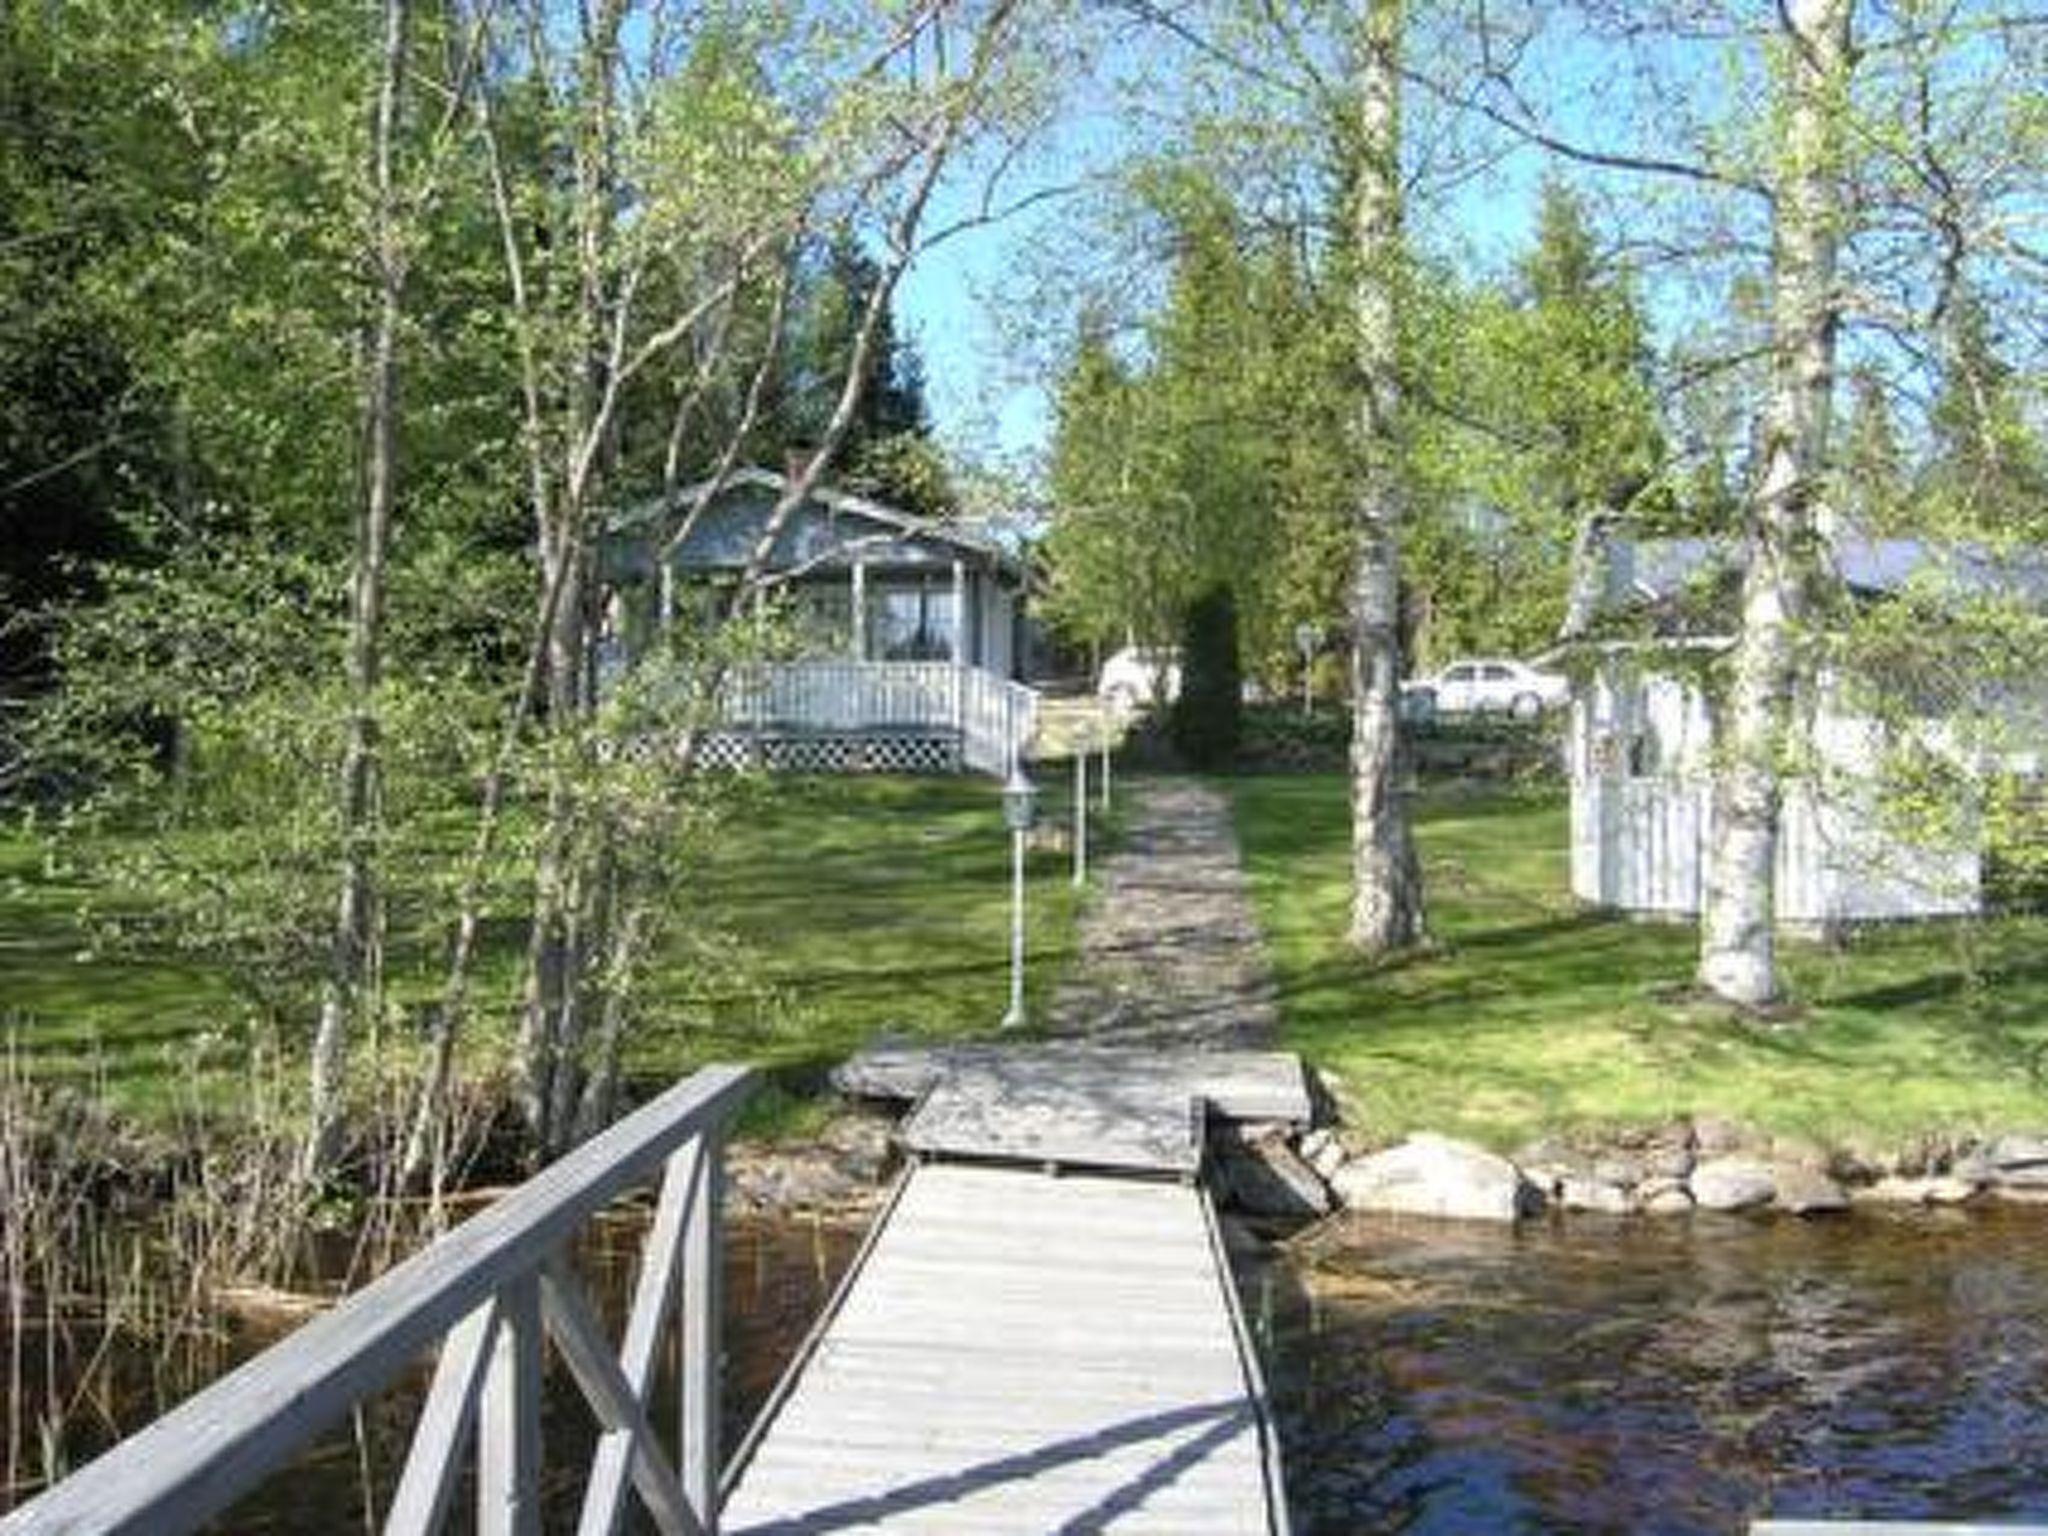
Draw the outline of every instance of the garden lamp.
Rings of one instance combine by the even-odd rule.
[[[1035,823],[1038,789],[1016,761],[1002,789],[1003,817],[1012,839],[1011,975],[1009,1007],[1000,1024],[1004,1029],[1019,1028],[1025,1023],[1023,992],[1025,942],[1024,905],[1026,836]]]

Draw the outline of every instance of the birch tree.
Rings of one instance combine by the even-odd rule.
[[[673,835],[690,805],[691,712],[715,693],[721,655],[748,644],[775,537],[816,486],[851,427],[885,339],[889,304],[904,269],[934,237],[924,217],[943,173],[983,120],[1014,55],[1014,4],[925,7],[849,35],[805,35],[774,16],[744,17],[656,0],[610,0],[556,30],[539,2],[507,9],[493,33],[501,57],[528,91],[479,93],[476,130],[498,228],[539,579],[533,647],[484,790],[406,1162],[414,1176],[432,1166],[465,1015],[487,868],[514,788],[524,779],[541,794],[517,1052],[517,1097],[538,1152],[556,1152],[604,1120],[613,1090],[635,982],[659,931]],[[672,538],[679,543],[747,449],[781,340],[792,265],[806,235],[835,228],[873,230],[883,246],[812,461],[793,477],[735,594],[724,633],[695,637],[670,690],[651,677],[601,699],[594,689],[595,588],[591,570],[601,506],[636,492],[620,450],[634,405],[658,379],[676,379],[676,412],[662,435],[660,484],[673,496],[690,465],[708,476]],[[736,382],[744,404],[724,423],[703,408],[713,378]],[[645,741],[682,742],[675,755],[650,757]]]
[[[405,281],[395,164],[408,39],[408,0],[385,0],[370,147],[370,214],[366,243],[376,298],[367,340],[362,412],[363,463],[350,590],[350,623],[345,665],[349,703],[338,796],[343,856],[331,962],[311,1051],[307,1137],[301,1158],[303,1175],[315,1176],[333,1159],[341,1118],[351,1028],[365,1009],[380,1008],[379,919],[374,865],[378,815],[379,688],[381,679],[387,561],[398,478],[399,336]]]
[[[1770,386],[1760,425],[1754,488],[1746,512],[1741,612],[1713,792],[1713,828],[1703,868],[1699,981],[1719,997],[1752,1007],[1772,1001],[1779,990],[1774,945],[1775,876],[1787,735],[1802,671],[1800,652],[1822,557],[1835,356],[1843,302],[1837,284],[1838,254],[1851,210],[1845,141],[1850,109],[1852,0],[1791,0],[1780,10],[1784,36],[1777,67],[1784,146],[1772,180],[1773,221]]]
[[[1347,604],[1351,643],[1350,689],[1353,719],[1350,758],[1353,888],[1349,933],[1351,944],[1372,955],[1417,943],[1423,933],[1423,899],[1419,865],[1400,779],[1400,527],[1403,510],[1401,439],[1400,312],[1403,281],[1401,127],[1403,0],[1367,0],[1359,20],[1356,176],[1352,250],[1359,399],[1355,421],[1356,489],[1351,509],[1352,565]]]

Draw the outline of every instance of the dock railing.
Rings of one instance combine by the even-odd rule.
[[[475,1443],[475,1529],[482,1536],[537,1536],[542,1527],[540,1433],[545,1345],[551,1339],[600,1426],[577,1531],[592,1536],[618,1529],[630,1485],[660,1531],[688,1536],[716,1531],[719,1468],[720,1192],[723,1144],[731,1119],[753,1086],[748,1068],[707,1067],[593,1138],[415,1256],[0,1521],[0,1536],[83,1536],[83,1532],[167,1536],[198,1529],[283,1468],[360,1403],[387,1388],[439,1341],[439,1358],[383,1528],[386,1533],[437,1532],[447,1519],[470,1444]],[[568,1263],[568,1241],[615,1197],[660,1175],[661,1189],[621,1345],[613,1348]],[[681,1332],[679,1442],[671,1455],[653,1431],[648,1401],[672,1313]]]

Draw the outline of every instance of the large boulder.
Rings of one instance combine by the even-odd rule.
[[[1636,1198],[1642,1213],[1650,1215],[1678,1215],[1690,1212],[1694,1207],[1694,1201],[1684,1180],[1666,1177],[1650,1179],[1636,1191]]]
[[[1331,1182],[1338,1199],[1353,1210],[1510,1222],[1540,1205],[1541,1196],[1526,1182],[1514,1164],[1484,1149],[1423,1132],[1392,1148],[1352,1160],[1339,1168]]]
[[[1691,1172],[1689,1186],[1694,1203],[1701,1209],[1716,1211],[1740,1211],[1768,1204],[1775,1196],[1776,1186],[1771,1169],[1753,1159],[1736,1156],[1719,1156],[1702,1160]]]
[[[1990,1181],[2002,1189],[2033,1189],[2048,1190],[2048,1138],[2034,1136],[2006,1135],[1996,1139],[1983,1153],[1984,1162],[1989,1165]]]
[[[1557,1181],[1554,1198],[1566,1211],[1589,1212],[1611,1215],[1629,1215],[1635,1207],[1629,1191],[1620,1184],[1589,1176],[1566,1175]]]
[[[1793,1214],[1807,1216],[1824,1214],[1849,1209],[1849,1198],[1844,1188],[1825,1172],[1803,1164],[1775,1166],[1771,1171],[1774,1188],[1774,1202],[1778,1208]]]

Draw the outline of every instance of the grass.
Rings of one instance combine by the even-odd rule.
[[[1507,1149],[1542,1133],[1611,1130],[1686,1114],[1722,1116],[1770,1133],[1865,1152],[1884,1152],[1928,1131],[2048,1128],[2048,922],[2024,917],[1870,931],[1839,947],[1791,943],[1783,952],[1793,1009],[1771,1021],[1698,1000],[1686,990],[1696,949],[1691,927],[1640,923],[1580,908],[1568,892],[1566,809],[1561,795],[1425,796],[1418,819],[1434,948],[1375,968],[1343,946],[1348,900],[1348,811],[1338,776],[1241,778],[1230,785],[1253,891],[1280,987],[1288,1043],[1337,1075],[1351,1118],[1377,1137],[1429,1128]]]
[[[653,1018],[635,1041],[630,1070],[667,1072],[710,1058],[748,1059],[775,1070],[775,1083],[752,1123],[779,1131],[803,1129],[809,1093],[830,1066],[879,1036],[940,1040],[992,1032],[1007,1006],[1010,868],[995,788],[985,780],[820,778],[779,784],[760,803],[762,814],[732,828],[692,883],[694,899],[719,920],[721,955],[706,961],[700,944],[673,945],[655,984]],[[1036,1016],[1072,959],[1079,902],[1065,853],[1034,852],[1027,861],[1027,1008]],[[1071,813],[1064,775],[1042,775],[1041,818],[1060,825]]]
[[[1009,862],[994,786],[980,779],[778,779],[749,794],[684,871],[675,920],[649,983],[627,1070],[642,1081],[669,1079],[712,1059],[745,1059],[773,1068],[772,1086],[750,1124],[773,1135],[808,1124],[807,1093],[831,1063],[881,1033],[937,1039],[992,1031],[1007,1004]],[[120,1109],[146,1118],[246,1097],[252,1055],[275,1035],[303,1036],[261,1025],[224,975],[181,957],[95,954],[78,912],[93,875],[90,849],[72,873],[46,868],[39,845],[21,834],[0,835],[0,1023],[28,1072],[87,1085]],[[1027,999],[1037,1008],[1071,958],[1077,905],[1063,854],[1042,852],[1029,860]],[[493,922],[481,1000],[494,1025],[475,1043],[478,1060],[503,1054],[521,929],[515,921]],[[1049,820],[1068,814],[1061,779],[1049,777],[1042,811]]]
[[[16,832],[0,837],[0,1025],[7,1037],[0,1042],[30,1075],[91,1083],[122,1108],[154,1114],[167,1113],[183,1081],[210,1065],[224,1069],[246,1055],[246,1011],[220,974],[175,956],[111,955],[96,951],[78,910],[89,883],[75,873],[46,867],[40,844]]]

